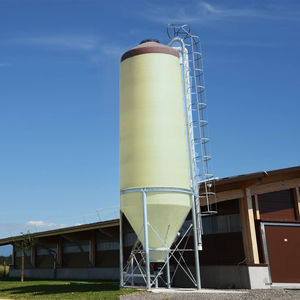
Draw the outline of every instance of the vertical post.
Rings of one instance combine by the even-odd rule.
[[[24,255],[25,255],[24,253],[25,251],[23,246],[21,250],[22,251],[21,254],[21,282],[25,281],[24,280]]]
[[[295,207],[295,211],[296,219],[299,220],[300,220],[300,202],[299,187],[297,187],[293,189],[294,201]]]
[[[123,269],[123,214],[121,210],[120,212],[120,219],[119,230],[120,248],[120,287],[122,287],[124,286]]]
[[[12,260],[12,265],[14,269],[15,267],[15,255],[16,249],[15,248],[17,247],[13,244]]]
[[[133,270],[134,272],[133,263],[133,255],[131,258],[131,285],[134,286],[134,276],[133,278],[134,273]]]
[[[58,237],[57,246],[57,262],[60,267],[64,266],[63,265],[63,252],[62,237],[60,236]]]
[[[198,242],[197,225],[195,209],[194,198],[194,194],[192,194],[190,198],[191,200],[192,216],[193,226],[194,244],[195,265],[196,277],[197,285],[197,289],[199,290],[201,289],[200,272],[199,257],[198,246]]]
[[[33,244],[31,247],[31,264],[34,269],[36,266],[36,248]]]
[[[259,258],[257,242],[255,226],[253,210],[251,192],[250,188],[244,188],[244,197],[240,199],[240,213],[241,217],[242,227],[243,242],[246,260],[247,264],[259,264]]]
[[[170,277],[170,266],[169,255],[168,253],[166,265],[167,277],[167,287],[169,290],[171,286]]]
[[[142,193],[143,209],[144,227],[144,245],[146,257],[146,275],[147,289],[149,290],[151,286],[150,285],[150,266],[149,247],[149,242],[148,229],[147,210],[147,201],[146,192],[143,188]]]
[[[158,288],[158,278],[156,278],[155,281],[155,288]]]
[[[254,214],[255,220],[260,220],[260,213],[259,206],[258,195],[254,195],[253,198],[254,196],[254,201],[255,207],[253,208],[254,210]]]
[[[92,231],[92,235],[89,241],[89,259],[91,267],[95,267],[96,261],[96,246],[95,233],[96,232]]]

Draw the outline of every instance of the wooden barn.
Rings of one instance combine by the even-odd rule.
[[[290,285],[300,284],[300,199],[299,195],[300,181],[300,166],[284,169],[260,172],[219,179],[215,181],[216,196],[212,201],[213,209],[218,212],[213,215],[203,217],[203,249],[200,253],[200,266],[202,286],[214,288],[267,288],[278,285]],[[82,279],[119,279],[119,220],[113,220],[31,234],[33,245],[25,251],[25,276],[33,278]],[[13,263],[10,270],[10,277],[20,276],[21,260],[22,252],[18,247],[18,242],[22,240],[25,236],[16,236],[0,240],[0,245],[14,244]],[[125,250],[123,255],[127,256],[137,237],[128,225],[128,230],[124,232],[123,241]],[[187,257],[187,261],[193,264],[193,257]],[[201,209],[205,210],[204,202]],[[186,222],[191,222],[188,217]],[[183,276],[179,279],[184,281]]]

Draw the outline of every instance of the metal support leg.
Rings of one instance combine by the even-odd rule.
[[[167,275],[167,287],[168,289],[171,288],[170,275],[170,267],[169,254],[167,257],[166,267]]]
[[[123,214],[120,210],[120,223],[119,227],[120,243],[120,287],[122,287],[124,286],[123,269]]]
[[[198,245],[198,241],[197,226],[195,208],[194,199],[194,195],[191,195],[191,199],[192,215],[193,226],[194,244],[195,263],[196,278],[197,284],[197,289],[200,290],[201,288],[200,271],[199,258]]]
[[[149,246],[148,225],[147,212],[147,199],[145,190],[142,190],[143,209],[144,227],[144,244],[146,259],[146,276],[147,288],[148,290],[151,288],[150,283],[150,265]]]
[[[132,271],[134,271],[133,256],[131,258],[131,285],[134,286],[134,272]]]

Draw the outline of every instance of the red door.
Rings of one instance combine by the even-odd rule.
[[[267,246],[272,282],[277,283],[300,283],[300,226],[265,225],[265,229]]]

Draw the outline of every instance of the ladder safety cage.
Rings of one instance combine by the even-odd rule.
[[[208,130],[207,106],[202,50],[200,39],[198,36],[191,34],[189,25],[169,24],[167,28],[168,35],[171,41],[168,46],[172,46],[178,41],[181,45],[182,49],[181,53],[183,69],[184,92],[185,96],[186,118],[190,160],[190,169],[192,185],[195,195],[195,206],[197,221],[198,241],[201,242],[202,226],[201,221],[201,217],[218,213],[212,209],[211,200],[215,198],[215,179],[210,166],[210,162],[212,158],[208,150],[208,144],[210,140]],[[201,212],[201,204],[207,208]]]

